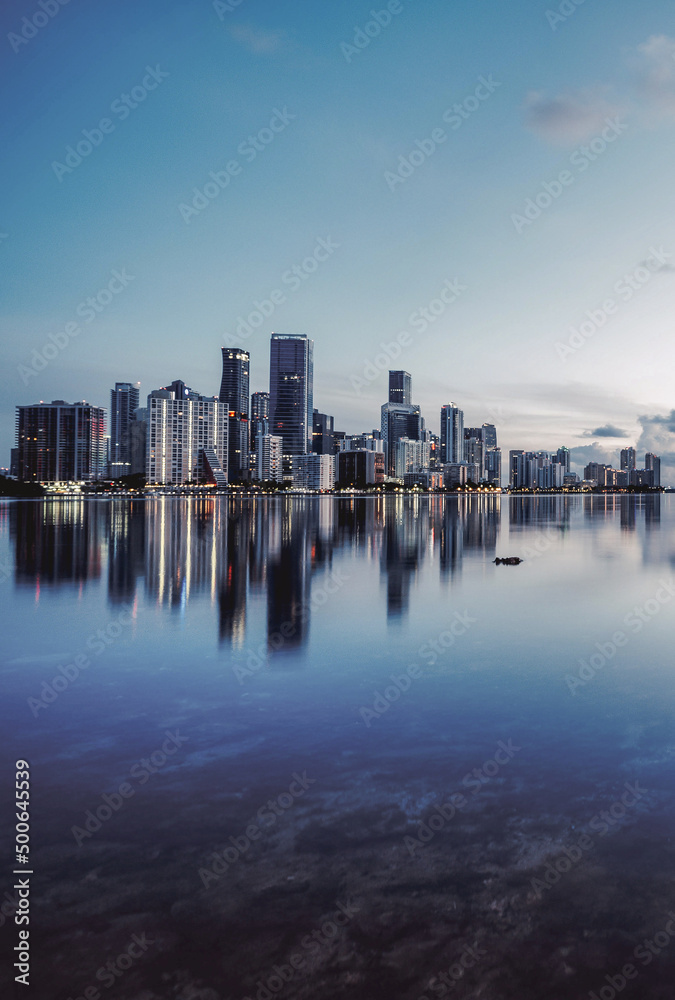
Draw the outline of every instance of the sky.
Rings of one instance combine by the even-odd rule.
[[[0,400],[0,465],[8,464],[17,405],[63,398],[107,406],[114,381],[141,381],[141,396],[178,377],[205,395],[219,391],[221,346],[239,344],[251,353],[251,391],[268,389],[270,332],[303,333],[314,339],[314,405],[349,434],[378,427],[389,367],[407,369],[428,427],[438,434],[440,406],[451,401],[464,408],[466,426],[495,423],[502,450],[571,448],[575,472],[590,460],[618,464],[618,450],[629,445],[662,454],[664,482],[675,484],[675,401],[672,384],[675,302],[675,28],[668,0],[484,1],[397,0],[319,5],[309,0],[96,0],[5,0],[0,13],[1,160],[0,165],[0,326],[3,348]]]

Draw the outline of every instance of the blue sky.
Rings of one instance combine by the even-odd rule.
[[[221,345],[239,342],[251,352],[252,390],[267,388],[270,331],[308,334],[315,340],[315,403],[349,433],[377,426],[387,388],[382,346],[409,332],[396,363],[413,374],[413,395],[436,432],[442,403],[463,405],[466,424],[494,421],[502,448],[573,448],[575,460],[615,460],[616,449],[631,443],[663,454],[675,475],[671,319],[675,314],[675,187],[672,180],[675,131],[675,29],[667,0],[587,0],[582,4],[483,1],[480,5],[400,0],[385,26],[372,20],[387,4],[244,1],[154,0],[58,4],[9,1],[0,14],[3,149],[0,218],[3,353],[0,464],[14,441],[14,404],[61,398],[106,404],[114,381],[141,381],[141,395],[177,377],[207,394],[218,391]],[[81,163],[65,155],[104,119],[109,121]],[[255,311],[258,302],[269,315],[245,339],[234,339],[240,319]],[[444,286],[462,290],[450,304],[438,299]],[[103,290],[95,313],[80,305]]]

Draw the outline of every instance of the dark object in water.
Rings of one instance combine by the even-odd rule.
[[[506,557],[504,558],[495,558],[494,563],[498,565],[500,564],[509,565],[517,565],[524,561],[518,557]]]

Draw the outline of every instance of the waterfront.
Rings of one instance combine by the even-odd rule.
[[[675,557],[675,504],[670,496],[494,496],[449,497],[84,500],[50,503],[11,500],[0,505],[0,597],[14,627],[3,639],[3,761],[28,758],[33,776],[33,996],[47,1000],[75,999],[91,986],[122,1000],[234,1000],[245,996],[399,998],[443,996],[487,1000],[577,1000],[603,988],[631,961],[637,972],[624,994],[659,1000],[671,995],[675,948],[663,943],[647,962],[633,953],[665,928],[675,904],[673,889],[673,561]],[[494,566],[494,558],[523,557],[520,566]]]

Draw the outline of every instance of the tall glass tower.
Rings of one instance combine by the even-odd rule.
[[[410,373],[400,370],[389,370],[389,402],[407,406],[411,405],[411,377]]]
[[[314,342],[305,335],[292,335],[272,334],[270,348],[270,434],[282,437],[284,456],[294,456],[308,454],[312,449],[313,415],[313,352]]]
[[[110,394],[110,452],[109,457],[111,478],[115,478],[130,474],[132,470],[133,434],[133,423],[135,419],[135,411],[139,405],[139,384],[116,382]]]
[[[250,354],[242,349],[222,347],[222,376],[219,397],[219,401],[227,406],[228,412],[228,480],[248,479],[249,418],[249,380]]]
[[[456,407],[454,403],[449,403],[441,407],[441,462],[450,464],[462,462],[464,457],[464,415],[462,410]]]

